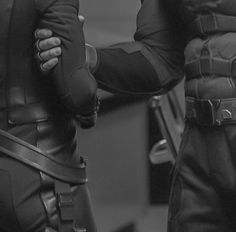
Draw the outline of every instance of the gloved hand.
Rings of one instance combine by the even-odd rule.
[[[61,40],[57,37],[53,36],[53,32],[51,30],[45,29],[37,29],[35,32],[35,37],[36,41],[35,45],[36,51],[36,56],[35,56],[38,61],[42,73],[47,73],[57,65],[59,56],[62,55],[62,50],[60,46],[61,42]],[[81,127],[85,129],[94,126],[95,123],[97,119],[97,113],[99,106],[99,100],[97,97],[97,101],[94,108],[91,112],[84,114],[80,114],[74,115],[74,117],[79,123]],[[96,67],[97,59],[96,49],[90,45],[86,45],[86,62],[89,67],[89,63],[94,64],[92,65]],[[79,19],[83,24],[84,20],[83,16],[79,16]],[[90,56],[94,53],[93,57]]]
[[[55,67],[58,62],[58,58],[61,54],[61,46],[60,48],[61,40],[57,37],[53,37],[53,33],[51,30],[45,29],[37,29],[35,32],[35,40],[36,38],[35,49],[36,54],[35,56],[37,60],[40,65],[40,68],[43,73],[47,73],[49,71],[54,67]]]
[[[43,73],[47,73],[49,71],[54,67],[55,67],[58,62],[58,58],[61,54],[62,52],[60,47],[61,41],[58,37],[54,37],[52,31],[48,29],[37,29],[35,32],[35,37],[36,41],[35,45],[36,51],[36,56],[35,56],[38,61],[40,65],[40,68]],[[86,50],[86,62],[92,73],[97,64],[97,55],[96,50],[92,45],[86,44],[85,48]],[[80,15],[79,18],[80,22],[84,22],[84,17]]]

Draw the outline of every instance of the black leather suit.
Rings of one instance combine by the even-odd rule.
[[[76,132],[78,116],[92,114],[96,106],[96,82],[91,75],[85,65],[84,41],[81,24],[77,18],[79,7],[78,0],[0,0],[0,128],[9,133],[40,149],[49,156],[53,157],[68,166],[80,165],[80,157],[78,153]],[[54,189],[54,179],[25,164],[0,153],[0,232],[37,232],[52,229],[59,231],[58,226],[60,222],[59,212]],[[59,64],[48,79],[40,75],[34,60],[33,43],[33,34],[37,27],[46,27],[52,29],[62,40],[63,55],[59,59]],[[77,220],[76,231],[96,231],[90,206],[89,196],[86,184],[70,186],[74,196],[75,212]],[[71,227],[63,231],[72,231]]]
[[[99,61],[94,74],[101,88],[114,92],[137,95],[158,94],[165,93],[183,78],[185,73],[186,79],[185,86],[186,100],[187,120],[179,155],[177,159],[174,171],[170,203],[168,231],[173,232],[231,232],[236,231],[236,161],[235,157],[236,153],[235,99],[236,95],[235,86],[236,72],[235,68],[236,48],[236,0],[142,0],[142,5],[137,18],[137,30],[134,36],[134,42],[118,44],[104,49],[97,49]],[[204,104],[210,106],[204,108]],[[212,111],[209,114],[209,107]]]

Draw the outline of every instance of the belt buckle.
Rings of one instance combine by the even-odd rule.
[[[217,119],[217,110],[220,104],[220,99],[212,100],[208,100],[210,99],[206,100],[196,101],[200,104],[197,104],[197,111],[199,112],[198,116],[198,120],[200,124],[208,126],[220,125],[221,123],[221,121]]]

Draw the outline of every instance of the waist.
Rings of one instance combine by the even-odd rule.
[[[197,124],[202,126],[206,126],[210,127],[215,126],[219,126],[227,124],[235,124],[236,122],[236,98],[216,99],[195,99],[197,98],[186,97],[186,120]]]
[[[76,134],[76,129],[77,125],[73,119],[69,120],[55,119],[56,118],[48,120],[45,119],[37,122],[25,123],[19,123],[9,124],[7,121],[4,126],[1,119],[1,129],[18,138],[40,149],[49,155],[56,158],[62,162],[71,163],[72,161],[77,162],[78,156],[77,152],[78,150],[77,146],[78,146]]]

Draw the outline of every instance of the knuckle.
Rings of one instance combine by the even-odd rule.
[[[58,62],[58,58],[55,58],[51,60],[51,62],[53,66],[57,64]]]
[[[46,40],[45,41],[45,45],[46,47],[50,47],[52,43],[52,39],[51,38]]]
[[[59,38],[55,37],[54,38],[54,45],[59,45],[61,42]]]
[[[55,50],[55,54],[58,55],[62,54],[61,53],[61,48],[56,48]]]
[[[52,57],[54,56],[54,50],[52,49],[50,50],[49,51],[49,56]]]
[[[46,61],[48,56],[47,53],[48,52],[42,52],[40,55],[40,56],[42,60],[42,61]]]
[[[37,38],[44,39],[49,37],[53,34],[52,33],[50,30],[46,29],[37,29],[35,33],[36,33]]]

